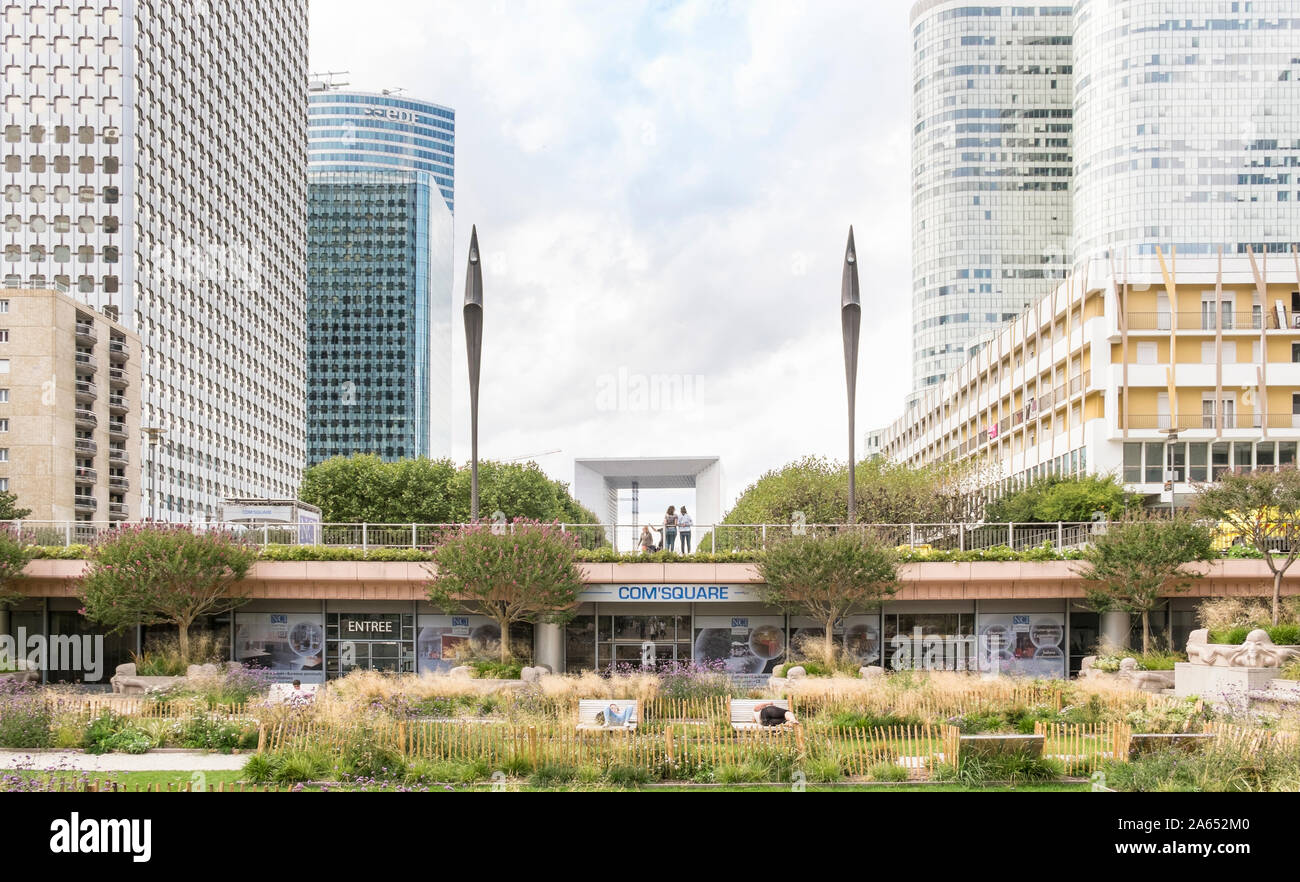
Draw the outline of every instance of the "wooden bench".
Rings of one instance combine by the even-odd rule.
[[[294,686],[290,683],[273,683],[270,688],[268,695],[268,702],[276,703],[303,702],[314,700],[320,684],[300,684],[300,691],[295,694]]]
[[[778,726],[763,726],[754,720],[754,709],[761,704],[773,704],[786,710],[791,710],[788,699],[731,699],[730,704],[730,716],[732,728],[736,730],[778,730],[789,723]]]
[[[602,699],[598,700],[580,700],[577,729],[584,731],[635,731],[639,722],[639,702],[634,699]],[[605,713],[612,704],[620,713],[630,707],[632,711],[626,724],[619,726],[603,725],[597,722],[597,715]]]

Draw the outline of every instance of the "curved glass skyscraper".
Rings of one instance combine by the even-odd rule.
[[[1067,275],[1071,240],[1072,102],[1071,5],[977,5],[961,0],[921,0],[911,12],[914,47],[912,223],[913,227],[913,396],[937,385],[989,336]]]
[[[335,456],[371,452],[387,460],[450,454],[451,307],[454,186],[454,110],[433,103],[391,95],[313,89],[309,97],[307,465]]]
[[[1075,261],[1114,251],[1153,255],[1156,246],[1184,255],[1240,254],[1251,245],[1256,253],[1288,251],[1300,234],[1300,58],[1300,2],[1285,0],[1077,0],[1074,21],[1076,167],[1074,191]]]

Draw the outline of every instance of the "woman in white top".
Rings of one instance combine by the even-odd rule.
[[[686,506],[682,506],[680,514],[677,519],[678,536],[680,541],[681,553],[686,554],[691,554],[691,532],[693,524],[693,519],[688,515]]]

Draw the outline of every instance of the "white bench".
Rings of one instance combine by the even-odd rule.
[[[614,731],[625,730],[630,731],[636,729],[639,722],[639,710],[638,701],[633,699],[602,699],[598,700],[579,700],[579,716],[577,726],[577,730]],[[633,710],[624,726],[611,726],[599,724],[596,719],[598,714],[604,714],[608,709],[611,704],[621,713],[629,707]]]
[[[291,683],[273,683],[270,688],[268,695],[268,702],[275,703],[306,702],[314,700],[320,684],[301,684],[297,693]]]
[[[789,711],[789,699],[731,699],[730,704],[730,716],[732,728],[736,730],[779,730],[782,726],[763,726],[754,720],[754,709],[761,704],[772,704]]]

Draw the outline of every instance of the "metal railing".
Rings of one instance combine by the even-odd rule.
[[[1197,331],[1217,331],[1221,325],[1223,330],[1259,330],[1265,321],[1262,310],[1217,312],[1208,311],[1182,311],[1175,315],[1167,311],[1153,312],[1127,312],[1126,317],[1128,329],[1132,331],[1169,331],[1176,318],[1176,330]],[[1269,328],[1277,328],[1276,317],[1270,312],[1267,319]]]
[[[695,524],[691,531],[691,552],[721,553],[763,550],[782,540],[801,535],[822,536],[850,530],[872,534],[889,545],[904,549],[951,551],[981,551],[1003,546],[1021,552],[1047,543],[1058,549],[1079,547],[1105,526],[1105,522],[1019,523],[974,523],[840,524]],[[305,545],[368,550],[388,548],[432,549],[467,524],[403,524],[337,523],[319,524],[176,522],[200,530],[228,530],[258,545]],[[92,543],[110,533],[142,522],[100,521],[25,521],[10,522],[20,539],[31,544],[57,546]],[[558,529],[577,536],[579,547],[590,550],[608,549],[623,553],[640,553],[642,524],[561,524]],[[664,527],[651,524],[655,547],[668,551]],[[684,552],[682,531],[678,528],[671,551]],[[515,525],[501,524],[491,528],[509,532]]]

